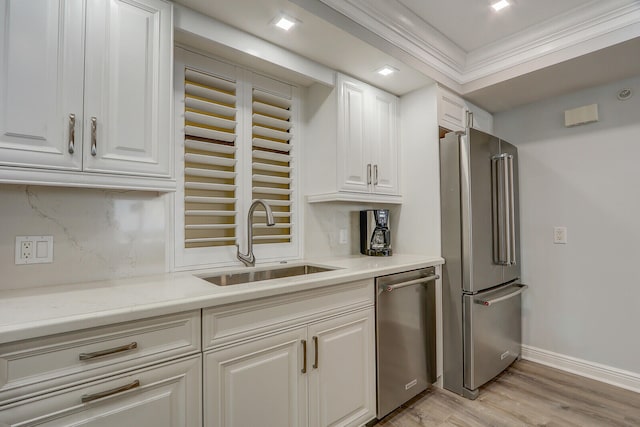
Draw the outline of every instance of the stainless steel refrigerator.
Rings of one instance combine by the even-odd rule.
[[[446,389],[472,399],[477,397],[479,387],[495,377],[519,357],[521,346],[521,294],[527,286],[520,283],[519,211],[518,194],[518,158],[516,146],[494,136],[468,128],[465,133],[449,132],[440,142],[442,254],[445,260],[442,273],[443,321],[443,384]]]

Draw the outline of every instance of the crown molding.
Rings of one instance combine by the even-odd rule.
[[[319,0],[323,3],[425,64],[443,74],[459,85],[482,87],[481,80],[501,72],[511,77],[531,71],[525,64],[535,64],[537,69],[570,59],[596,50],[640,36],[640,0],[595,0],[516,34],[470,52],[466,52],[396,0]]]
[[[466,64],[463,74],[463,84],[495,73],[583,43],[601,37],[611,36],[616,32],[624,33],[626,29],[640,22],[640,2],[634,2],[630,4],[628,0],[606,1],[598,1],[592,2],[567,12],[517,34],[468,53]],[[626,37],[611,37],[611,44],[627,40],[640,35],[635,31],[629,31]],[[604,47],[594,45],[594,50]]]
[[[456,81],[460,83],[465,62],[466,53],[459,47],[397,0],[319,0],[323,3],[335,10],[382,38]]]

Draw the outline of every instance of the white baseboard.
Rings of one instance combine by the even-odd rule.
[[[615,368],[608,366],[537,348],[525,345],[522,345],[522,358],[528,360],[575,374],[639,393],[640,393],[640,374]]]

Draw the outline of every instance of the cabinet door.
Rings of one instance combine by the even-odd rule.
[[[366,94],[367,86],[362,83],[338,74],[338,136],[337,159],[338,181],[339,189],[347,191],[368,192],[371,178],[372,165],[369,156],[369,149],[365,133],[367,111],[366,102]]]
[[[465,131],[467,124],[467,108],[463,99],[446,90],[439,88],[438,91],[438,125],[452,131]]]
[[[87,0],[86,64],[85,68],[84,171],[163,176],[170,176],[172,40],[171,4],[160,0]]]
[[[398,98],[385,92],[375,90],[372,94],[370,105],[371,109],[371,119],[366,129],[371,134],[366,138],[370,144],[373,167],[373,192],[380,194],[399,194],[398,175],[398,148],[397,121]]]
[[[309,376],[309,418],[311,427],[338,426],[352,426],[361,425],[375,418],[376,408],[375,384],[374,309],[365,310],[308,326],[311,345],[309,352],[309,365],[311,369]]]
[[[193,427],[201,426],[201,355],[188,358],[136,371],[105,380],[96,381],[12,404],[0,409],[0,425],[7,426],[37,425],[50,427],[75,426],[109,427],[116,426]]]
[[[247,342],[220,350],[205,353],[204,366],[204,425],[208,427],[244,427],[249,426],[272,427],[284,427],[305,426],[307,422],[307,376],[301,372],[303,365],[303,340],[306,340],[306,327],[293,330]]]
[[[481,131],[489,134],[493,134],[493,116],[488,112],[468,102],[466,104],[468,109],[468,113],[472,115],[471,116],[469,121],[470,127]]]
[[[0,0],[0,60],[0,164],[4,165],[76,170],[81,169],[81,131],[83,100],[83,2],[72,0],[32,0]],[[69,143],[73,136],[80,143],[70,150]],[[70,114],[75,115],[75,126],[71,126]]]

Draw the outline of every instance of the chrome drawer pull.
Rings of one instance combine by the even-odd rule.
[[[436,280],[441,277],[438,275],[432,275],[404,282],[393,285],[386,286],[385,290],[388,292],[392,292],[393,290],[405,287]]]
[[[126,391],[136,388],[140,386],[139,380],[136,380],[131,383],[126,385],[109,390],[92,394],[86,395],[81,396],[81,402],[85,403],[89,402]]]
[[[129,351],[137,348],[137,342],[132,342],[132,343],[118,347],[105,350],[88,353],[81,353],[79,356],[79,360],[87,360],[100,357],[117,353]]]

